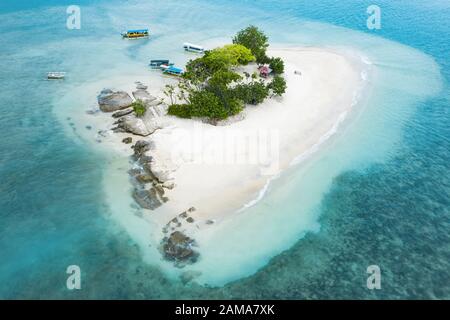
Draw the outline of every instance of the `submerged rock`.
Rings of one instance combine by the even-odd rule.
[[[151,142],[143,140],[138,140],[132,148],[134,149],[134,154],[137,159],[141,158],[145,153],[146,152],[151,150],[154,149],[154,145]]]
[[[152,189],[146,190],[135,189],[133,193],[133,197],[138,204],[143,208],[145,209],[154,210],[161,206],[163,204],[162,203],[159,199],[159,197],[157,192],[154,188],[150,188]]]
[[[167,238],[163,239],[163,246],[162,246],[165,257],[170,260],[174,260],[178,262],[195,262],[199,254],[193,250],[192,247],[195,243],[195,241],[179,231],[175,231]]]
[[[97,98],[100,109],[104,112],[111,112],[124,109],[129,107],[134,102],[127,92],[121,91],[113,91],[109,89],[103,89]]]
[[[195,220],[191,217],[189,217],[185,220],[189,223],[193,223],[194,221]]]
[[[146,90],[148,89],[148,86],[145,85],[139,82],[138,82],[136,86],[137,89]]]
[[[180,279],[184,285],[185,285],[201,275],[202,273],[199,271],[190,270],[190,271],[183,272],[180,276]]]
[[[121,141],[126,144],[131,144],[132,142],[132,138],[130,137],[126,137],[128,138],[125,138]]]

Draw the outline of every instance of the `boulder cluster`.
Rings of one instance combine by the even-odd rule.
[[[165,194],[167,189],[171,190],[176,186],[171,180],[166,179],[166,175],[161,176],[159,171],[154,171],[153,166],[154,162],[153,157],[149,155],[154,148],[154,145],[151,141],[140,140],[132,147],[134,150],[134,159],[136,162],[136,167],[129,171],[130,174],[134,183],[133,199],[143,208],[153,210],[161,206],[161,205],[169,200]]]
[[[136,136],[147,137],[151,135],[156,131],[163,128],[163,116],[167,114],[167,106],[147,91],[148,87],[141,83],[137,83],[136,90],[132,92],[133,99],[127,92],[107,89],[102,90],[98,97],[98,103],[101,111],[111,113],[114,123],[113,132],[129,133]],[[155,149],[155,145],[151,139],[141,140],[136,141],[131,147],[134,151],[133,158],[133,167],[129,172],[134,189],[132,195],[137,204],[144,209],[155,210],[161,206],[169,200],[166,194],[167,190],[171,190],[176,187],[171,174],[175,171],[173,163],[168,159],[158,158],[159,156]],[[176,266],[182,267],[188,263],[192,263],[197,260],[198,254],[193,248],[196,242],[181,230],[182,223],[193,224],[194,220],[190,215],[196,208],[190,208],[173,219],[162,229],[164,236],[161,242],[160,250],[166,259],[174,261]],[[133,137],[126,137],[121,141],[126,144],[133,144]],[[135,102],[140,102],[138,106],[146,108],[143,113],[135,110]]]

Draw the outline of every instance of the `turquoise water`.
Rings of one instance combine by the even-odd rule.
[[[168,1],[164,8],[152,5],[152,1],[101,2],[82,1],[82,29],[75,31],[65,29],[65,7],[55,1],[4,2],[0,6],[0,31],[2,35],[0,87],[1,116],[0,217],[0,298],[282,298],[450,298],[450,211],[449,79],[450,75],[448,33],[450,29],[450,6],[447,1],[380,1],[384,27],[376,32],[365,29],[366,9],[370,1],[232,1],[217,1]],[[340,135],[304,166],[293,168],[273,184],[266,197],[241,218],[221,231],[240,238],[250,249],[270,246],[249,260],[238,260],[246,248],[234,248],[232,242],[220,244],[221,258],[230,264],[215,274],[207,274],[204,282],[216,284],[215,288],[172,281],[157,266],[143,262],[140,248],[119,223],[110,218],[110,211],[102,185],[108,158],[74,137],[80,128],[71,129],[72,120],[64,117],[64,106],[54,102],[60,97],[89,81],[136,70],[146,63],[150,55],[167,53],[170,46],[191,37],[203,42],[226,38],[250,23],[261,25],[275,44],[298,45],[350,46],[364,52],[379,70],[369,100]],[[117,41],[117,33],[126,26],[137,27],[149,24],[156,34],[150,43]],[[77,263],[83,271],[83,289],[72,293],[65,288],[65,268]],[[366,267],[377,263],[382,269],[382,290],[371,291],[366,288]],[[49,70],[66,70],[70,76],[64,83],[49,83],[41,77]],[[255,244],[246,238],[257,224],[260,238],[278,240]],[[80,105],[80,113],[88,107]]]

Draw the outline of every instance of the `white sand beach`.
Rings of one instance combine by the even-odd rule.
[[[214,126],[194,120],[187,120],[169,117],[168,128],[156,131],[150,138],[156,144],[156,150],[151,154],[163,162],[175,162],[172,178],[177,187],[167,193],[170,201],[161,208],[162,215],[152,213],[150,219],[157,219],[164,224],[176,215],[191,207],[197,208],[194,217],[198,222],[210,219],[218,220],[229,215],[257,197],[267,181],[289,166],[295,158],[311,149],[333,130],[351,108],[361,81],[360,70],[345,57],[333,52],[321,49],[309,48],[307,49],[289,49],[271,50],[270,55],[282,57],[286,64],[285,76],[289,87],[283,97],[270,99],[260,105],[247,107],[245,111],[245,119],[223,126]],[[167,216],[167,212],[172,212],[174,216]]]
[[[156,259],[155,250],[167,232],[180,231],[193,238],[200,237],[199,233],[213,226],[217,228],[224,219],[231,219],[234,214],[262,197],[267,183],[299,159],[304,159],[318,149],[320,144],[332,136],[355,104],[367,77],[363,75],[363,67],[359,56],[353,52],[346,54],[328,49],[316,48],[291,48],[270,50],[268,55],[281,57],[285,63],[285,78],[287,82],[287,92],[280,98],[272,98],[257,106],[247,106],[243,113],[243,119],[216,126],[192,119],[182,119],[166,115],[156,118],[162,128],[147,137],[134,136],[127,133],[113,133],[114,121],[110,114],[98,112],[94,115],[84,114],[74,121],[91,125],[93,129],[82,134],[98,147],[102,146],[117,155],[105,177],[105,189],[115,216],[135,240],[144,248],[143,254]],[[146,154],[153,158],[152,168],[168,174],[169,182],[175,184],[174,189],[165,189],[165,195],[169,200],[156,210],[141,209],[139,215],[130,208],[132,188],[127,172],[133,165],[127,161],[133,153],[131,146],[123,143],[122,138],[133,136],[133,144],[140,140],[152,141],[155,147]],[[135,88],[135,80],[145,83],[145,79],[132,74],[120,79],[109,79],[89,85],[93,98],[105,87],[132,92]],[[163,98],[162,90],[165,84],[173,81],[154,72],[148,90],[151,94]],[[188,213],[192,222],[179,219],[172,223],[173,219],[192,207],[196,210]],[[154,117],[146,115],[144,121],[154,121]],[[98,131],[107,133],[99,138]],[[160,256],[160,263],[167,264]]]

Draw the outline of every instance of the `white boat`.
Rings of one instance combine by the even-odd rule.
[[[201,46],[189,43],[184,43],[183,46],[185,50],[185,51],[199,53],[204,53],[205,49]]]
[[[65,78],[65,74],[67,73],[63,72],[48,72],[47,75],[47,79],[52,80],[58,80],[63,79]]]

